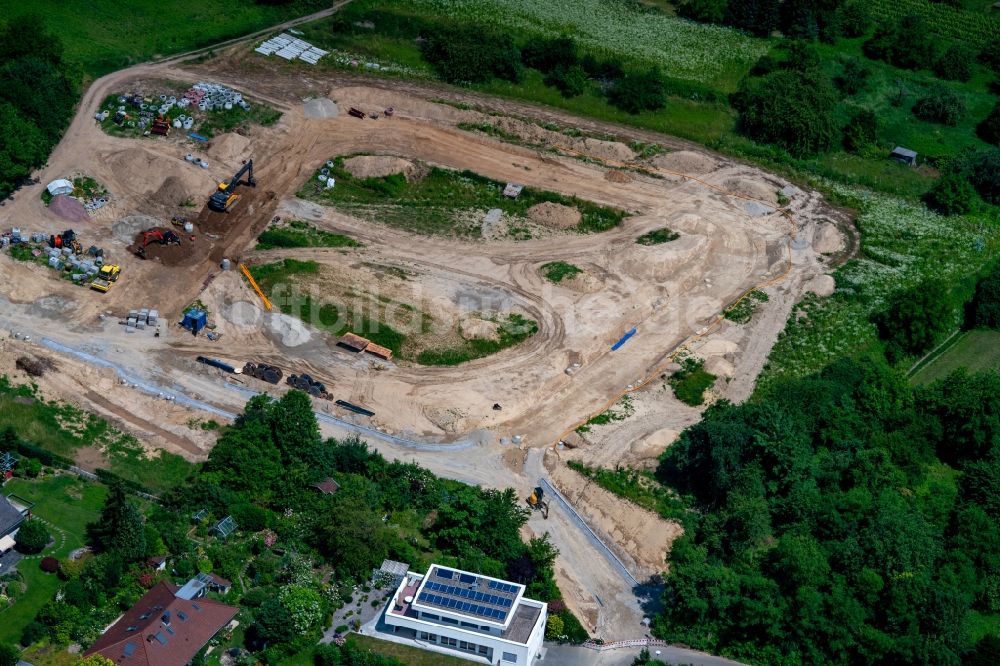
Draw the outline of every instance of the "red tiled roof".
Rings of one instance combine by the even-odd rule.
[[[236,615],[238,609],[210,599],[185,600],[175,597],[178,586],[162,581],[151,589],[87,650],[86,655],[99,653],[121,666],[186,666],[206,643]]]
[[[322,481],[310,485],[325,494],[331,494],[337,491],[340,486],[333,478],[328,477]]]

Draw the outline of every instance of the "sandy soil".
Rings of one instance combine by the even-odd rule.
[[[562,487],[588,521],[640,575],[657,571],[677,529],[591,486],[580,490],[577,476],[541,454],[581,422],[632,390],[636,414],[622,422],[587,433],[587,445],[568,454],[592,464],[647,464],[701,413],[674,400],[660,378],[678,347],[706,356],[723,375],[712,395],[733,400],[746,399],[790,311],[812,280],[826,272],[833,240],[814,238],[818,222],[837,218],[815,192],[796,193],[785,211],[752,217],[747,202],[776,207],[776,193],[787,181],[670,138],[634,131],[631,137],[659,142],[675,151],[638,164],[622,129],[510,102],[474,100],[522,118],[529,115],[623,136],[623,142],[541,135],[545,142],[559,141],[565,156],[457,129],[457,122],[498,122],[499,117],[427,101],[453,93],[396,82],[364,85],[285,76],[277,65],[242,54],[181,71],[171,64],[140,66],[102,78],[88,90],[76,118],[39,177],[43,184],[63,173],[85,171],[116,193],[116,203],[75,227],[84,245],[98,242],[123,269],[122,280],[106,295],[73,287],[46,268],[0,259],[0,275],[7,300],[0,324],[112,359],[138,376],[235,413],[250,390],[283,391],[250,379],[228,378],[193,361],[200,353],[241,363],[255,359],[321,378],[338,397],[374,409],[373,425],[386,432],[432,442],[458,440],[475,442],[458,455],[378,443],[388,454],[415,460],[443,475],[489,486],[513,486],[526,496],[543,475]],[[632,211],[620,228],[597,236],[555,231],[526,241],[421,237],[297,199],[294,194],[327,158],[359,152],[375,152],[479,173]],[[475,313],[515,310],[538,322],[539,332],[517,348],[451,368],[384,362],[339,350],[319,326],[290,322],[262,308],[237,274],[219,271],[222,258],[260,262],[281,256],[307,257],[323,264],[324,286],[356,304],[403,301],[448,323],[458,336],[458,321]],[[181,81],[211,79],[249,91],[284,111],[277,126],[213,141],[208,170],[183,160],[194,148],[180,138],[132,140],[106,136],[91,120],[92,108],[106,95],[150,76]],[[568,602],[606,639],[639,636],[641,612],[633,592],[568,517],[556,509],[547,521],[534,514],[527,528],[534,534],[549,531],[561,552],[557,568]],[[199,459],[211,443],[184,425],[193,412],[117,384],[113,371],[72,361],[74,372],[60,372],[46,389],[119,420],[150,444]],[[363,248],[255,252],[252,241],[276,213],[357,238]],[[195,233],[145,263],[125,250],[137,230],[178,213],[195,223]],[[214,188],[237,169],[250,147],[259,186],[240,190],[241,200],[228,215],[200,208]],[[41,205],[36,186],[27,188],[3,209],[7,224],[48,233],[66,226]],[[164,336],[129,334],[97,314],[154,306],[166,321]],[[221,340],[192,337],[171,324],[196,297],[205,303]],[[322,98],[370,111],[395,106],[396,116],[375,121],[306,112],[301,100]],[[771,296],[747,326],[736,326],[719,318],[724,308],[756,286]],[[554,286],[538,273],[542,263],[562,260],[583,268],[584,275]],[[682,234],[675,242],[649,247],[634,243],[636,236],[666,226]],[[526,132],[549,132],[522,119],[501,117],[506,126]],[[638,333],[616,353],[609,346],[633,326]],[[502,443],[523,436],[522,454]],[[318,401],[319,413],[335,413],[329,402]],[[629,179],[606,177],[627,167]]]

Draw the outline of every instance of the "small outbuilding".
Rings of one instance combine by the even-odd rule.
[[[351,351],[360,353],[364,351],[368,348],[370,341],[353,333],[348,332],[337,341],[338,346],[342,347]]]
[[[338,483],[332,477],[328,477],[323,480],[315,483],[310,484],[311,487],[323,494],[328,495],[336,493],[340,487]]]
[[[216,523],[210,530],[211,532],[224,539],[234,533],[237,529],[237,524],[231,516],[227,516]]]
[[[207,314],[204,310],[196,309],[191,309],[184,313],[184,318],[181,323],[182,327],[189,330],[196,336],[207,324]]]
[[[391,349],[373,343],[369,343],[365,350],[368,353],[388,361],[392,359],[393,353]]]
[[[908,166],[917,166],[917,152],[897,145],[890,154],[890,158]]]
[[[64,179],[58,179],[51,182],[47,185],[47,190],[52,196],[69,195],[74,191],[74,186],[71,181]]]

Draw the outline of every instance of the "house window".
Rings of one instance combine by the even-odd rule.
[[[438,638],[438,636],[437,635],[432,633],[433,634],[429,634],[429,640],[433,642],[437,642]]]
[[[442,637],[441,642],[444,646],[445,645],[452,647],[457,647],[457,639],[449,637]]]
[[[476,629],[480,628],[476,625],[472,623],[464,622],[464,621],[459,624],[463,627],[466,627]]]
[[[428,640],[429,636],[427,632],[419,632],[419,638],[422,640]]]
[[[517,663],[517,655],[513,653],[503,652],[502,657],[502,661],[505,661],[513,663]]]
[[[478,645],[478,650],[479,654],[483,655],[487,655],[488,651],[488,650],[487,646],[481,645],[479,647]]]
[[[440,619],[438,615],[433,614],[429,613],[421,613],[421,617],[424,619],[429,620],[436,621]]]
[[[459,624],[458,620],[448,617],[441,617],[441,620],[445,623],[451,624],[453,625],[457,625]]]

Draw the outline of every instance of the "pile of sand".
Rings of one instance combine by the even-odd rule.
[[[248,138],[236,133],[225,133],[213,139],[207,151],[210,157],[220,162],[231,163],[242,161],[250,156],[250,141]]]
[[[123,218],[114,223],[111,228],[112,236],[114,240],[128,244],[132,243],[138,233],[160,225],[160,221],[155,218],[146,215],[134,214]]]
[[[696,175],[708,173],[716,169],[718,165],[715,161],[706,155],[690,151],[678,151],[656,156],[652,161],[653,165],[672,171],[687,174]]]
[[[618,170],[609,170],[604,175],[605,180],[614,183],[625,184],[633,181],[632,175],[624,171]]]
[[[704,367],[706,371],[719,377],[732,377],[734,374],[734,367],[732,363],[721,356],[714,356],[707,359]]]
[[[401,173],[409,180],[416,170],[416,165],[405,159],[392,156],[358,156],[347,159],[343,162],[343,168],[356,178],[379,178]]]
[[[633,161],[636,157],[636,153],[623,143],[589,138],[575,140],[575,148],[592,156],[602,159],[626,162]]]
[[[640,459],[655,458],[664,452],[678,437],[678,431],[671,429],[662,429],[651,434],[640,440],[633,443],[630,448],[633,455]]]
[[[577,226],[582,218],[582,214],[574,208],[551,202],[545,202],[529,207],[526,213],[529,219],[546,227],[558,229],[568,229]]]
[[[805,290],[812,292],[821,297],[826,297],[832,295],[836,288],[835,279],[829,275],[820,275],[809,281],[805,286]]]
[[[743,178],[730,178],[725,180],[722,184],[723,189],[730,193],[745,197],[748,197],[756,200],[776,203],[777,200],[776,191],[771,187],[768,184]]]
[[[496,322],[489,321],[476,317],[468,317],[460,321],[459,328],[461,336],[466,339],[478,339],[495,341],[499,339],[498,326]]]
[[[271,313],[267,323],[269,330],[273,337],[286,347],[295,347],[309,342],[311,338],[311,334],[301,321],[293,317],[278,313]]]
[[[146,183],[155,182],[156,178],[167,178],[172,176],[180,180],[187,192],[211,191],[211,185],[207,185],[213,180],[207,171],[195,167],[184,161],[157,155],[140,148],[132,148],[113,153],[107,158],[106,163],[120,187],[137,193],[156,192],[146,187]]]
[[[814,249],[820,253],[832,253],[840,251],[844,245],[844,239],[836,227],[831,224],[822,224],[815,233],[813,244]]]
[[[171,175],[164,180],[160,187],[150,198],[157,203],[165,206],[172,207],[183,205],[190,196],[184,182],[177,175]]]
[[[84,222],[88,220],[88,215],[82,203],[76,199],[66,195],[58,195],[53,197],[49,205],[49,209],[56,215],[65,220],[73,222]]]

